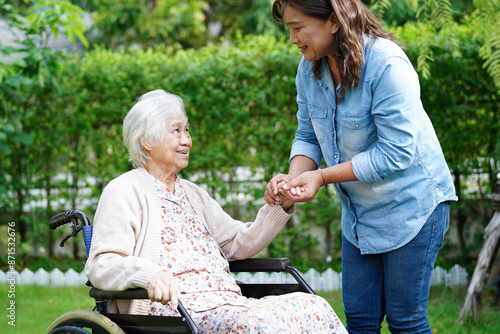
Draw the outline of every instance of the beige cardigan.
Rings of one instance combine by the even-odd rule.
[[[85,272],[92,284],[98,288],[111,291],[120,291],[137,287],[146,288],[149,279],[164,268],[159,266],[161,224],[161,205],[151,176],[143,167],[128,172],[111,181],[105,188],[99,201],[94,220],[94,229],[90,254],[85,266]],[[192,205],[200,220],[204,224],[219,246],[223,255],[227,258],[240,259],[248,258],[256,254],[266,247],[285,225],[291,214],[286,212],[279,206],[272,206],[265,205],[260,209],[254,222],[246,223],[232,219],[208,193],[189,181],[181,180],[182,184]],[[108,302],[108,312],[140,314],[147,314],[150,300],[118,300]]]

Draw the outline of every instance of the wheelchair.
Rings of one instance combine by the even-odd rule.
[[[95,306],[93,310],[73,310],[63,314],[53,321],[46,331],[45,334],[140,334],[167,333],[198,333],[197,327],[180,301],[178,307],[181,317],[121,314],[107,312],[107,301],[111,299],[148,299],[147,289],[139,288],[122,291],[103,291],[92,286],[90,282],[86,282],[90,289],[89,294],[95,301]],[[237,282],[241,289],[243,295],[247,297],[258,298],[271,295],[278,295],[295,292],[315,293],[297,270],[293,268],[289,259],[285,258],[267,258],[261,259],[253,258],[244,260],[229,260],[230,272],[285,272],[289,274],[295,279],[295,283],[273,284],[247,284],[243,282]],[[82,231],[88,256],[91,244],[92,234],[92,226],[84,213],[77,210],[71,210],[58,214],[50,219],[49,225],[52,230],[69,223],[73,231],[61,241],[60,246],[63,247],[65,242]]]

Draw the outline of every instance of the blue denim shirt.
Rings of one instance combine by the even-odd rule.
[[[365,61],[359,86],[340,97],[340,105],[335,104],[340,86],[334,86],[326,59],[322,60],[320,81],[315,78],[312,71],[312,64],[303,58],[300,63],[296,79],[298,110],[298,127],[292,147],[290,159],[298,155],[310,157],[319,167],[323,157],[328,167],[351,160],[354,173],[359,181],[333,184],[342,203],[342,230],[346,239],[360,249],[362,254],[371,254],[387,252],[403,246],[414,238],[439,203],[457,199],[451,175],[432,124],[421,103],[418,76],[402,49],[394,43],[386,39],[378,38],[372,43],[372,38],[365,36]]]

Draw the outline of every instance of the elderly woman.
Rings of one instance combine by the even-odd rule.
[[[177,175],[188,163],[192,142],[189,132],[189,124],[181,98],[160,89],[143,95],[125,117],[123,128],[124,140],[135,168],[110,182],[101,196],[94,220],[94,232],[90,254],[85,268],[87,276],[94,286],[108,290],[122,290],[138,287],[147,289],[150,300],[111,300],[108,306],[110,311],[124,313],[178,316],[177,305],[180,299],[202,333],[271,333],[284,332],[347,333],[333,310],[325,300],[318,296],[300,293],[254,299],[243,297],[238,286],[229,273],[228,258],[245,259],[258,253],[277,235],[293,212],[292,203],[284,199],[279,206],[263,205],[254,222],[245,223],[233,219],[201,188]]]

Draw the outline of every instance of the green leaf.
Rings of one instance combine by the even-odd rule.
[[[11,139],[14,143],[18,143],[27,146],[31,146],[33,143],[31,136],[26,133],[22,132],[23,133],[16,133],[12,135],[11,134]]]

